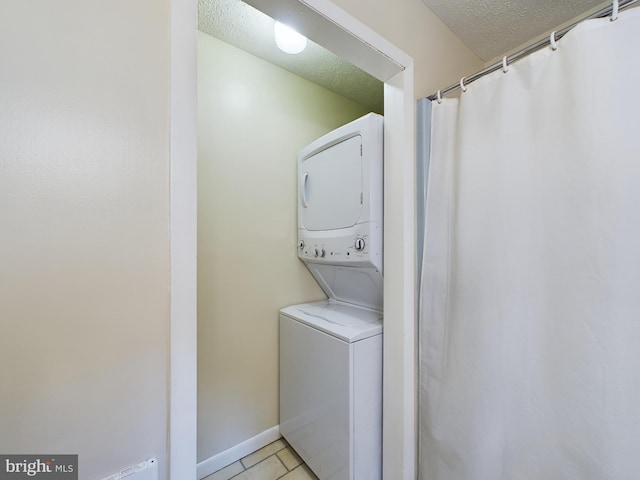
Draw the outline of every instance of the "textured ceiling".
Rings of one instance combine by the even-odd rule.
[[[199,0],[199,29],[204,32],[311,81],[361,104],[378,113],[383,112],[383,83],[320,46],[310,41],[304,52],[296,55],[291,55],[280,51],[275,44],[273,31],[274,20],[261,12],[239,0]]]
[[[239,0],[199,0],[199,26],[200,30],[355,101],[381,114],[383,109],[383,83],[320,46],[310,41],[306,51],[297,55],[290,55],[282,52],[276,47],[273,35],[274,20],[261,12]],[[422,0],[472,51],[487,62],[509,53],[559,29],[575,19],[589,14],[611,2],[598,0]]]
[[[612,3],[600,0],[480,0],[476,1],[462,0],[422,0],[472,51],[484,60],[488,61],[502,56],[547,34],[574,19],[590,13],[597,7]]]

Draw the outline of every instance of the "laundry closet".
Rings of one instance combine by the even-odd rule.
[[[278,434],[279,412],[279,343],[278,334],[279,310],[290,305],[322,300],[327,297],[297,255],[297,155],[301,148],[325,134],[370,112],[371,108],[359,104],[202,32],[198,32],[198,45],[198,463],[205,462],[243,443],[268,439]]]

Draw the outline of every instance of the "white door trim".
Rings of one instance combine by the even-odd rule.
[[[196,479],[197,447],[197,277],[197,155],[196,149],[197,113],[196,66],[197,46],[197,0],[171,0],[171,27],[170,140],[170,331],[169,398],[168,467],[169,479]]]

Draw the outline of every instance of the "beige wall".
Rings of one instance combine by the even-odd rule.
[[[373,2],[369,0],[332,0],[337,5],[384,37],[413,58],[415,73],[415,99],[424,97],[459,80],[464,76],[475,72],[483,68],[483,62],[450,31],[421,0],[389,0]]]
[[[159,459],[163,479],[166,473],[169,249],[168,235],[169,1],[156,1],[3,0],[0,7],[0,453],[78,453],[81,479],[99,479],[153,455]]]
[[[278,424],[278,310],[286,305],[321,299],[325,296],[296,256],[296,158],[298,150],[319,136],[366,113],[365,108],[205,34],[199,33],[198,78],[199,109],[198,146],[199,165],[198,262],[198,460],[202,461]]]

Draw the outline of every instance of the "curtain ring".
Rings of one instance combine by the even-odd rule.
[[[507,73],[509,69],[508,67],[507,56],[504,56],[502,62],[502,68],[504,73]]]
[[[467,91],[467,87],[464,84],[465,77],[462,77],[460,81],[460,87],[463,93]]]
[[[612,13],[610,19],[610,21],[614,21],[617,20],[618,16],[619,6],[619,1],[617,0],[613,0],[612,5]]]
[[[437,93],[437,100],[438,104],[442,104],[441,90],[438,90]]]
[[[557,50],[558,46],[557,48],[556,38],[555,40],[556,31],[554,31],[550,34],[549,43],[550,41],[550,45],[553,51]]]

